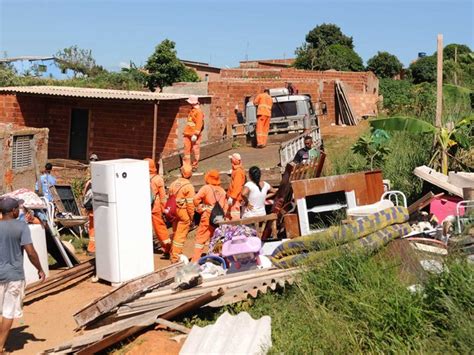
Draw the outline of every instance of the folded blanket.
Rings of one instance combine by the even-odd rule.
[[[279,268],[288,268],[298,266],[305,262],[312,263],[323,263],[339,255],[347,253],[362,255],[368,255],[376,251],[381,248],[392,240],[403,236],[411,232],[411,228],[408,222],[401,224],[395,224],[384,228],[359,239],[333,248],[328,250],[320,251],[315,251],[277,258],[272,256],[270,259],[272,261],[273,265]]]
[[[296,238],[285,242],[275,249],[272,255],[275,258],[281,258],[286,256],[315,251],[326,250],[349,242],[361,238],[390,225],[401,223],[408,221],[409,216],[408,211],[405,207],[391,207],[376,213],[361,218],[339,226],[331,227],[323,231],[315,233],[311,235]]]

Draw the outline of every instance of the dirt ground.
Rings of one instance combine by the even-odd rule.
[[[34,354],[46,349],[54,347],[70,339],[74,336],[75,323],[72,316],[78,310],[93,300],[110,291],[112,287],[102,282],[94,283],[89,279],[74,286],[26,305],[24,309],[24,317],[20,320],[15,322],[6,345],[6,350],[18,354]],[[237,151],[241,154],[246,166],[257,165],[263,168],[277,165],[279,159],[278,154],[279,145],[269,145],[266,149],[257,149],[249,147],[242,147],[218,155],[201,163],[199,171],[203,172],[212,168],[223,171],[231,169],[228,157],[232,152]],[[135,339],[131,344],[125,346],[119,353],[138,354],[177,354],[181,345],[168,338],[177,334],[160,331],[152,331],[144,334]],[[361,122],[357,127],[322,126],[322,135],[329,155],[342,149],[346,149],[356,140],[359,135],[368,129],[367,122]],[[189,234],[184,250],[184,254],[192,255],[194,231]],[[169,265],[169,261],[160,259],[160,255],[155,255],[155,270]]]
[[[24,318],[14,322],[11,332],[6,344],[6,350],[16,354],[35,354],[58,345],[71,339],[75,334],[74,329],[76,325],[72,315],[90,302],[112,290],[111,286],[102,282],[95,283],[88,279],[62,291],[43,298],[24,306]],[[185,244],[184,253],[188,256],[192,255],[194,231],[191,231]],[[159,255],[155,254],[155,270],[160,269],[169,265],[170,261],[161,259]],[[152,347],[148,352],[133,352],[133,354],[168,354],[161,352],[155,352]],[[153,344],[158,343],[151,335],[148,339]],[[177,352],[169,352],[172,354],[180,352],[178,347]],[[134,344],[142,344],[136,340]],[[131,351],[134,347],[127,348]]]

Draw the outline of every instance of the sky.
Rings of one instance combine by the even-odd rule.
[[[353,37],[356,51],[365,62],[379,51],[387,51],[396,55],[407,67],[420,51],[431,55],[436,49],[436,38],[438,33],[443,33],[445,45],[451,43],[462,43],[474,48],[474,0],[402,0],[398,1],[380,0],[335,0],[331,1],[305,0],[243,0],[239,1],[227,0],[171,0],[165,1],[153,0],[0,0],[0,56],[38,55],[51,55],[63,48],[73,45],[92,50],[96,62],[109,70],[118,70],[132,61],[138,65],[143,65],[159,43],[167,38],[176,42],[178,57],[182,59],[206,62],[218,67],[236,67],[241,59],[293,58],[295,49],[303,43],[308,32],[321,23],[336,23],[346,35]]]

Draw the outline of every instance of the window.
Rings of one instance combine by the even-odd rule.
[[[12,168],[17,169],[26,167],[30,167],[32,164],[32,151],[31,142],[33,138],[33,135],[21,135],[19,136],[14,136],[13,139],[12,162]]]
[[[272,108],[272,117],[277,117],[292,116],[297,115],[297,110],[296,101],[288,101],[286,102],[280,102],[278,103],[274,102]]]

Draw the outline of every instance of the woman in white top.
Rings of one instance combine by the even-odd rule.
[[[242,197],[245,205],[244,210],[242,217],[243,218],[262,216],[266,215],[265,206],[265,202],[266,198],[274,195],[277,190],[273,188],[266,182],[260,181],[261,175],[261,171],[258,167],[254,166],[249,169],[249,174],[250,180],[244,186],[242,190]]]

